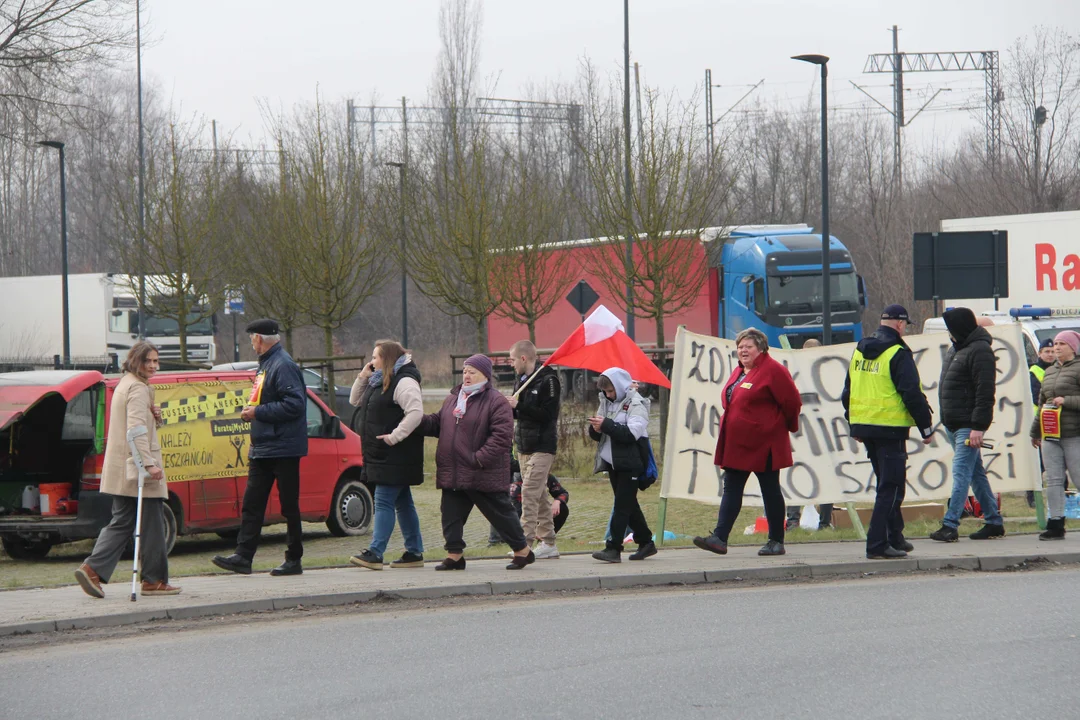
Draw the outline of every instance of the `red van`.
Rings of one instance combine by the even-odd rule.
[[[42,559],[55,544],[95,537],[111,519],[111,497],[99,492],[112,394],[121,376],[88,371],[37,371],[0,374],[0,540],[8,555],[16,559]],[[251,372],[223,371],[161,372],[152,379],[157,403],[162,407],[163,423],[158,432],[170,491],[166,512],[170,551],[177,536],[214,531],[225,536],[238,530],[247,475],[248,424],[239,415],[255,375]],[[304,522],[325,522],[332,535],[364,535],[374,514],[372,496],[361,480],[361,440],[308,388],[307,397],[308,455],[301,460],[300,509]],[[283,522],[276,487],[268,504],[265,525]]]

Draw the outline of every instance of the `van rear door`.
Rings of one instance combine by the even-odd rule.
[[[0,374],[0,432],[22,418],[26,412],[48,396],[54,394],[60,394],[66,402],[70,401],[80,393],[91,388],[104,380],[103,374],[93,371],[33,371]]]

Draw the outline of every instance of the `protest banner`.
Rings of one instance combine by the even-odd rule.
[[[834,346],[794,350],[769,349],[772,356],[788,368],[803,398],[798,434],[792,434],[794,465],[781,472],[781,485],[788,504],[874,502],[876,481],[863,446],[851,437],[840,398],[855,343]],[[734,341],[691,333],[680,327],[676,336],[669,422],[660,497],[720,504],[723,471],[712,464],[722,413],[721,392],[737,362]],[[1031,446],[1028,433],[1034,417],[1022,334],[1018,325],[989,326],[997,361],[997,386],[994,421],[985,437],[995,445],[981,454],[994,492],[1010,492],[1041,489],[1038,452]],[[933,442],[925,446],[914,430],[908,444],[907,501],[943,499],[950,497],[952,453],[939,420],[937,389],[942,363],[951,343],[945,332],[904,337],[911,349],[935,418]],[[753,476],[746,486],[745,504],[761,505],[760,491]]]
[[[246,476],[250,423],[241,419],[240,414],[252,389],[252,380],[238,380],[154,385],[156,403],[161,407],[162,423],[158,433],[167,478],[171,482],[179,482],[238,476]]]

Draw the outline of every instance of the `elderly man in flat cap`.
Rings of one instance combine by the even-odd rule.
[[[254,385],[247,404],[241,412],[241,418],[251,423],[251,436],[248,460],[248,482],[242,505],[242,522],[235,553],[228,556],[215,556],[212,561],[217,567],[243,574],[251,574],[252,561],[257,549],[270,492],[276,480],[282,513],[287,523],[287,547],[284,563],[269,573],[274,576],[302,574],[302,532],[299,505],[299,477],[300,459],[308,453],[308,439],[306,421],[306,392],[301,370],[281,345],[278,323],[264,318],[251,323],[246,328],[259,362]]]

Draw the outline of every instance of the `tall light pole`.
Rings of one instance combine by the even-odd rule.
[[[145,339],[146,321],[146,293],[145,264],[146,255],[145,242],[144,167],[144,132],[141,60],[141,28],[140,1],[136,0],[137,79],[138,145],[138,198],[140,243],[139,264],[138,271],[139,275],[138,300],[139,309],[138,320],[138,334],[140,339]]]
[[[1041,136],[1042,128],[1047,119],[1047,109],[1041,105],[1035,108],[1034,115],[1034,164],[1036,204],[1036,212],[1041,212],[1043,209],[1042,196],[1041,151]]]
[[[633,254],[634,237],[632,215],[631,147],[630,96],[629,0],[624,0],[624,153],[624,212],[626,216],[626,270],[627,274],[626,291],[627,315],[625,331],[630,340],[635,340],[635,320],[633,310],[634,305],[633,276],[634,259]]]
[[[402,162],[385,162],[386,166],[398,168],[399,174],[399,198],[400,228],[401,236],[400,241],[402,266],[401,281],[402,328],[402,345],[408,348],[408,322],[407,299],[407,276],[405,198],[405,178],[406,164]]]
[[[44,140],[37,143],[42,146],[59,150],[60,182],[61,245],[62,255],[62,324],[63,346],[63,361],[65,369],[70,363],[71,358],[70,349],[68,270],[68,247],[66,217],[66,185],[64,143],[53,140]]]
[[[822,216],[821,241],[822,245],[822,279],[823,283],[822,298],[822,319],[823,345],[830,345],[832,341],[831,298],[831,278],[828,176],[827,68],[829,57],[816,54],[806,54],[791,57],[794,59],[820,66],[821,96],[821,170]]]

